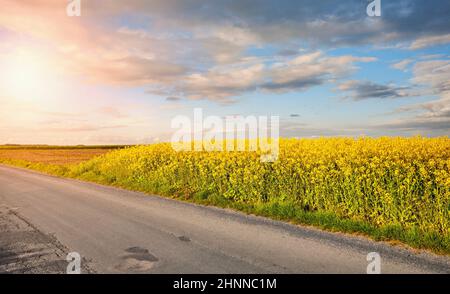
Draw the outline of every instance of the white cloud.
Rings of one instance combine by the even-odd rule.
[[[410,59],[406,59],[399,62],[392,64],[392,68],[404,71],[404,70],[414,61]]]
[[[450,60],[428,60],[416,63],[413,69],[414,76],[412,82],[424,87],[421,94],[424,95],[434,95],[439,98],[428,102],[404,106],[396,110],[398,112],[412,112],[417,113],[413,117],[389,123],[386,126],[393,128],[404,129],[417,129],[438,130],[446,132],[450,129]]]
[[[371,62],[377,59],[370,57],[341,56],[335,57],[326,56],[322,52],[318,51],[312,53],[301,55],[287,62],[275,64],[269,71],[270,80],[261,86],[264,90],[276,92],[283,92],[308,89],[309,87],[335,81],[344,77],[358,68],[355,65],[356,62]]]
[[[450,43],[450,33],[445,35],[427,36],[419,38],[413,42],[412,43],[409,48],[412,50],[415,50],[433,46],[438,45]]]
[[[191,99],[207,99],[222,102],[232,102],[234,97],[250,92],[261,90],[274,93],[287,92],[306,90],[312,87],[339,80],[357,69],[355,62],[371,62],[377,59],[369,57],[342,56],[334,57],[328,56],[318,50],[291,58],[262,60],[257,58],[252,58],[235,65],[220,65],[212,68],[202,73],[193,73],[187,76],[173,87],[169,87],[165,91],[157,88],[156,92],[160,95],[164,94],[168,96],[185,97]]]
[[[416,63],[413,69],[414,78],[412,80],[414,83],[423,85],[428,86],[430,90],[430,94],[441,95],[450,93],[450,60],[441,59],[443,60],[431,60],[423,61]]]
[[[186,97],[193,99],[201,99],[206,98],[219,101],[225,101],[229,98],[252,90],[256,88],[263,78],[265,68],[263,64],[255,64],[250,66],[238,67],[234,67],[214,68],[209,70],[205,73],[197,73],[187,76],[184,83],[180,86],[180,91],[184,93]]]

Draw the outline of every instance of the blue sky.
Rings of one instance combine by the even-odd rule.
[[[450,1],[381,0],[381,17],[369,17],[366,13],[367,0],[331,1],[254,1],[246,0],[234,1],[166,0],[114,2],[97,0],[81,1],[81,16],[69,17],[66,13],[66,3],[54,0],[20,1],[0,0],[0,65],[2,69],[0,81],[0,143],[89,144],[128,144],[149,143],[168,140],[174,131],[170,127],[171,119],[178,115],[192,115],[195,107],[203,108],[205,115],[279,115],[281,120],[281,135],[289,137],[345,136],[448,136],[450,123]]]

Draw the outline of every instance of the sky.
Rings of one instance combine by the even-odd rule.
[[[55,145],[92,144],[144,144],[169,140],[174,131],[170,122],[178,115],[193,116],[193,108],[202,108],[204,115],[224,116],[229,115],[278,115],[280,119],[280,134],[286,137],[350,136],[449,136],[450,125],[450,0],[381,0],[381,16],[369,17],[366,12],[368,0],[333,1],[263,0],[130,0],[124,1],[80,0],[81,16],[67,16],[68,0],[0,0],[0,144],[51,144]]]

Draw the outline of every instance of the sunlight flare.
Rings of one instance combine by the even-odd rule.
[[[52,89],[54,82],[52,82],[53,76],[49,62],[43,57],[36,54],[25,52],[17,52],[10,55],[2,61],[2,90],[11,98],[21,101],[31,101],[44,99],[52,93],[54,89]]]

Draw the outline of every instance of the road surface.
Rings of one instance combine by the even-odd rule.
[[[358,237],[325,232],[321,230],[288,224],[217,208],[196,205],[130,191],[67,179],[62,179],[26,170],[0,165],[0,206],[26,222],[42,235],[51,237],[67,252],[78,252],[82,257],[84,266],[98,273],[366,273],[368,264],[366,259],[369,252],[378,252],[381,257],[381,273],[450,273],[450,259],[427,253],[419,253]],[[8,264],[0,253],[0,269],[8,270]],[[0,230],[0,236],[6,236]]]

